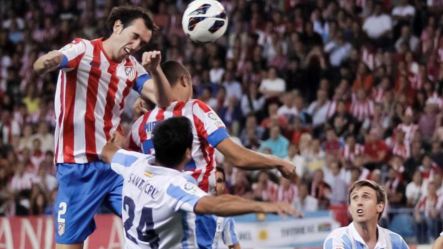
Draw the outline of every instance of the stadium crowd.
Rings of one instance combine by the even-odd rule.
[[[242,0],[222,1],[228,13],[229,23],[227,34],[215,43],[195,44],[185,37],[181,27],[181,15],[189,1],[171,0],[166,1],[68,0],[56,1],[4,0],[0,9],[0,215],[34,215],[51,213],[57,185],[53,163],[55,114],[53,108],[57,72],[40,77],[32,72],[32,63],[43,53],[60,48],[76,37],[93,39],[103,35],[105,18],[113,6],[124,4],[139,5],[151,11],[156,24],[160,27],[147,49],[161,49],[164,60],[178,60],[187,66],[193,76],[195,96],[210,105],[220,116],[233,136],[246,147],[292,160],[297,166],[298,182],[289,182],[274,172],[263,171],[250,173],[238,170],[220,156],[217,162],[225,168],[229,193],[264,201],[287,201],[303,211],[335,210],[343,224],[348,219],[339,212],[346,207],[346,192],[351,183],[358,179],[371,179],[384,185],[388,194],[388,208],[383,218],[384,224],[413,242],[426,243],[432,241],[442,230],[443,204],[443,14],[443,0],[296,0],[252,1]],[[123,126],[128,128],[135,117],[130,105],[126,112]]]

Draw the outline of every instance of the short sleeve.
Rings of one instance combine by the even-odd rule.
[[[133,89],[139,93],[140,94],[141,94],[144,84],[147,83],[148,80],[152,78],[151,77],[140,63],[136,61],[135,63],[135,67],[137,74],[137,76],[135,84],[133,85]]]
[[[60,51],[61,52],[63,56],[62,61],[59,67],[66,70],[77,68],[80,60],[82,56],[85,52],[86,51],[86,47],[85,43],[82,39],[78,38],[76,38],[70,43],[66,45],[58,51]]]
[[[205,103],[199,100],[196,100],[193,105],[194,122],[199,136],[203,136],[208,141],[211,146],[215,148],[218,144],[224,140],[229,137],[227,130],[225,125],[217,114]]]
[[[138,160],[142,159],[146,159],[149,157],[146,155],[141,153],[119,149],[115,154],[112,159],[111,164],[111,168],[117,173],[121,175],[125,175],[125,173],[129,167],[133,166]]]
[[[180,178],[174,179],[167,189],[167,194],[169,198],[173,199],[174,206],[175,212],[180,210],[188,212],[194,212],[194,208],[197,203],[199,199],[207,195],[204,191],[199,188],[195,183],[187,181],[182,175]]]

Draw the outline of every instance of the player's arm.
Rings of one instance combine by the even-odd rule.
[[[238,144],[233,141],[232,138],[228,137],[218,144],[216,147],[225,157],[225,159],[233,163],[236,167],[247,170],[267,169],[271,169],[276,168],[281,172],[283,176],[289,179],[292,179],[297,177],[296,175],[295,166],[290,162],[271,155],[268,155],[250,150],[241,145]]]
[[[286,203],[269,203],[253,201],[245,199],[241,197],[225,194],[226,195],[214,196],[210,196],[208,195],[200,198],[194,208],[195,213],[200,214],[212,214],[224,217],[256,212],[271,213],[285,214],[292,215],[297,215],[297,211],[290,205]]]
[[[435,241],[432,247],[432,249],[443,249],[443,232]]]
[[[158,106],[163,108],[168,106],[172,101],[172,92],[171,87],[160,65],[161,59],[161,55],[159,51],[152,51],[143,53],[142,60],[142,65],[149,73],[152,78],[147,80],[144,84],[140,94],[144,99],[148,99],[153,102],[157,104]]]
[[[63,54],[59,51],[57,50],[53,50],[44,55],[43,55],[36,60],[33,65],[33,69],[36,73],[41,74],[43,74],[54,70],[58,68],[61,64],[63,58]]]
[[[126,138],[121,135],[119,132],[115,133],[111,140],[106,143],[102,150],[101,154],[101,158],[104,162],[109,163],[111,163],[114,156],[126,141]]]

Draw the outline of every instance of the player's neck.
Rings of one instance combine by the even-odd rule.
[[[365,242],[371,249],[372,247],[368,245],[375,245],[378,239],[377,222],[374,223],[370,221],[367,222],[355,223],[354,224],[357,231]]]
[[[104,53],[112,60],[116,62],[120,62],[122,60],[114,57],[116,56],[114,55],[113,52],[112,46],[113,48],[112,40],[108,38],[108,39],[102,41],[102,45]]]

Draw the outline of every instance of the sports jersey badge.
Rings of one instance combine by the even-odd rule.
[[[65,222],[58,222],[58,232],[59,236],[63,235],[65,231]]]
[[[130,81],[133,81],[135,78],[135,71],[133,67],[131,66],[125,66],[124,72],[125,70],[126,75]]]

